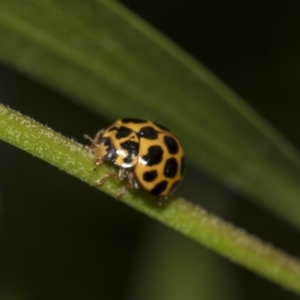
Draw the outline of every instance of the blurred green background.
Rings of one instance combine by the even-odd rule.
[[[99,192],[43,162],[13,147],[0,142],[0,207],[1,237],[0,299],[154,299],[158,300],[201,299],[297,299],[294,295],[246,270],[235,265],[112,199],[103,197]],[[230,1],[128,1],[123,3],[203,63],[242,97],[293,144],[299,148],[299,114],[300,34],[300,3],[296,1],[250,1],[246,2]],[[4,65],[0,65],[0,101],[30,116],[67,136],[85,144],[83,133],[92,134],[112,121],[80,107],[70,99]],[[298,257],[300,252],[299,236],[296,230],[281,222],[267,212],[255,206],[245,198],[233,193],[193,167],[193,162],[188,159],[188,167],[185,180],[176,193],[192,200],[201,193],[202,206],[265,240]]]

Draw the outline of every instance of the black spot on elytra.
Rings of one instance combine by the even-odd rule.
[[[166,127],[157,123],[153,122],[155,125],[164,131],[171,131]]]
[[[124,123],[137,123],[135,124],[146,123],[147,121],[147,120],[132,118],[124,118],[120,120]]]
[[[128,151],[129,156],[137,156],[139,152],[139,143],[132,141],[128,140],[126,141],[121,143],[120,146],[121,146],[123,150],[124,149]]]
[[[162,160],[163,156],[163,151],[161,147],[159,146],[157,146],[153,145],[155,146],[151,146],[148,148],[148,152],[146,155],[142,156],[142,158],[146,163],[146,165],[151,166],[159,164]]]
[[[181,171],[180,169],[181,176],[183,176],[185,167],[185,160],[184,156],[182,156],[181,163]]]
[[[106,137],[108,138],[101,138],[99,142],[100,144],[104,144],[107,147],[105,156],[102,158],[106,161],[114,161],[117,157],[117,155],[116,150],[111,141],[110,138]]]
[[[146,139],[151,139],[149,140],[157,139],[158,135],[158,133],[155,129],[150,126],[144,126],[146,127],[142,127],[138,134],[139,137],[142,137]]]
[[[167,186],[167,181],[165,180],[163,181],[162,181],[155,185],[156,186],[152,189],[150,191],[151,194],[158,196],[163,192],[166,190]]]
[[[178,164],[176,159],[174,158],[169,158],[166,162],[164,168],[164,176],[168,178],[172,178],[176,177],[178,170]]]
[[[151,182],[155,180],[157,178],[158,174],[156,170],[151,170],[153,171],[148,171],[143,173],[143,180],[147,182]]]
[[[176,140],[170,136],[166,135],[165,137],[164,135],[164,142],[167,148],[169,153],[172,154],[177,154],[179,150],[179,146]]]
[[[118,128],[116,136],[117,139],[119,139],[127,137],[132,133],[132,130],[126,127],[122,126],[119,128]]]

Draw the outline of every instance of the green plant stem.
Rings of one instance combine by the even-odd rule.
[[[236,227],[207,212],[203,208],[196,206],[181,198],[174,198],[160,206],[143,191],[131,191],[126,191],[121,201],[168,226],[173,229],[198,242],[237,263],[300,295],[300,262],[294,258]],[[93,186],[97,179],[105,174],[116,172],[115,167],[104,165],[95,172],[93,170],[93,157],[89,150],[83,146],[62,136],[50,129],[19,113],[0,104],[0,139],[5,141],[59,168]],[[120,187],[120,182],[113,180],[107,180],[99,189],[113,196],[117,194]]]

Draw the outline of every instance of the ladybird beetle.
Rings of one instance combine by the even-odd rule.
[[[118,120],[107,128],[99,130],[94,139],[84,136],[88,139],[92,141],[92,150],[95,157],[95,163],[96,167],[100,166],[104,162],[111,162],[120,167],[118,175],[108,174],[100,178],[96,183],[100,185],[109,177],[121,179],[127,179],[130,187],[137,189],[140,187],[159,198],[166,198],[178,185],[182,179],[184,170],[184,153],[181,144],[171,131],[165,127],[148,120],[128,118]],[[121,197],[124,192],[124,185],[117,196]]]

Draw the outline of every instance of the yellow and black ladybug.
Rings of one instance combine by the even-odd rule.
[[[178,185],[182,179],[184,171],[184,153],[181,144],[172,132],[165,127],[148,120],[128,118],[118,120],[107,128],[99,130],[92,142],[92,149],[95,156],[95,162],[96,166],[100,166],[104,161],[115,163],[119,168],[118,176],[110,174],[105,175],[96,182],[101,185],[108,177],[116,177],[121,180],[128,178],[129,185],[135,189],[142,188],[158,198],[166,198]],[[118,197],[122,196],[124,189],[122,189]]]

